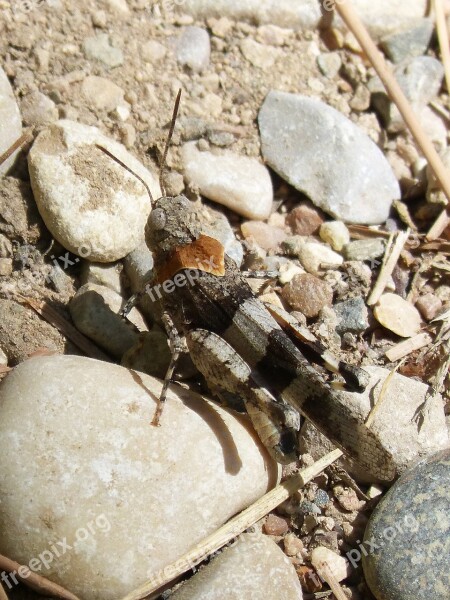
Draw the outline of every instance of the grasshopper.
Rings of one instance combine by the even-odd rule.
[[[247,412],[259,436],[271,455],[280,463],[290,463],[298,458],[296,445],[301,413],[348,456],[381,480],[391,480],[395,474],[390,455],[370,429],[362,422],[358,412],[342,400],[342,391],[334,388],[313,364],[324,365],[343,376],[348,388],[361,393],[367,382],[367,374],[363,371],[334,359],[319,343],[286,312],[276,307],[264,304],[254,295],[247,280],[255,274],[241,272],[232,259],[226,256],[220,243],[201,232],[193,203],[183,195],[168,198],[164,192],[162,175],[180,101],[180,92],[176,101],[160,172],[160,181],[163,196],[156,200],[152,199],[152,208],[145,230],[145,240],[154,257],[153,287],[157,286],[163,323],[169,339],[172,356],[152,424],[159,424],[169,385],[180,353],[188,351],[195,366],[204,377],[211,392]],[[124,315],[132,304],[127,302]]]

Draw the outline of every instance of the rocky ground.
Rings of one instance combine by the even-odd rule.
[[[253,3],[161,2],[18,0],[0,3],[0,154],[25,131],[31,139],[0,167],[0,379],[0,552],[24,564],[39,555],[40,572],[85,600],[119,599],[261,496],[277,480],[277,467],[260,446],[246,420],[203,402],[190,390],[205,391],[186,359],[177,370],[184,383],[170,395],[162,428],[150,428],[153,402],[123,367],[140,371],[151,394],[157,396],[171,355],[155,303],[145,296],[124,322],[116,313],[152,274],[153,258],[143,239],[150,205],[142,180],[155,198],[162,193],[157,177],[177,90],[183,93],[163,181],[167,194],[184,194],[193,202],[203,232],[219,240],[242,269],[278,271],[276,279],[250,281],[262,299],[286,310],[342,360],[367,367],[371,383],[358,400],[366,417],[379,396],[383,407],[371,415],[377,434],[391,455],[398,475],[421,457],[424,461],[390,487],[348,461],[340,461],[258,523],[230,547],[162,595],[180,600],[212,597],[389,599],[445,597],[449,588],[448,453],[449,388],[448,384],[449,230],[431,244],[423,237],[447,203],[422,155],[353,36],[338,24],[319,29],[320,11],[308,0],[297,13],[287,4]],[[429,137],[449,167],[448,135],[449,105],[433,19],[424,17],[424,4],[416,0],[405,15],[401,3],[371,7],[364,15]],[[284,470],[284,476],[312,463],[334,446],[306,420],[300,432],[301,461]],[[2,578],[9,598],[35,599],[31,591]],[[59,556],[54,548],[64,538],[71,549]]]

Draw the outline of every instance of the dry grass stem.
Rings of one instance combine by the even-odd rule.
[[[413,352],[429,345],[432,341],[431,335],[427,333],[421,333],[413,337],[403,341],[397,344],[386,351],[385,355],[390,362],[395,362],[407,356]]]
[[[309,467],[292,476],[269,492],[249,507],[236,516],[181,557],[174,563],[157,572],[149,581],[125,596],[122,600],[141,600],[157,591],[207,558],[210,554],[214,553],[265,516],[294,493],[320,474],[325,469],[342,456],[342,452],[336,449],[319,460]]]
[[[447,92],[450,93],[450,53],[449,38],[443,4],[442,0],[433,0],[433,5],[436,21],[436,26],[441,56],[444,67],[445,77],[447,89]]]
[[[26,132],[11,145],[4,153],[0,155],[0,165],[4,163],[14,152],[28,143],[32,141],[33,137],[33,129]]]
[[[79,598],[61,586],[53,582],[42,576],[36,574],[26,567],[0,554],[0,571],[15,573],[15,577],[27,586],[44,596],[48,596],[62,600],[79,600]],[[21,567],[29,573],[29,577],[20,577],[18,571]]]
[[[446,197],[450,202],[450,176],[436,150],[417,118],[410,104],[388,65],[364,26],[349,0],[342,2],[336,3],[335,8],[366,54],[384,85],[391,99],[396,105],[415,140],[428,162],[436,177]],[[439,237],[450,221],[446,209],[441,215],[427,234],[427,239],[433,240]]]
[[[383,292],[389,279],[393,272],[402,251],[410,234],[410,230],[408,229],[404,232],[398,232],[395,241],[391,238],[389,239],[384,256],[383,263],[377,280],[367,302],[370,307],[377,303]]]

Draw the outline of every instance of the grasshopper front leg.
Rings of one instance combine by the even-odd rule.
[[[186,334],[186,340],[193,363],[202,374],[210,385],[226,391],[242,398],[247,411],[260,438],[273,458],[284,465],[294,462],[297,458],[297,433],[300,423],[299,413],[284,403],[272,396],[248,365],[239,355],[228,342],[216,334],[202,329],[197,329]]]

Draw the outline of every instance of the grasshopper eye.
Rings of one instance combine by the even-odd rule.
[[[149,220],[150,224],[154,230],[161,230],[165,227],[167,219],[166,220],[166,215],[165,211],[161,208],[155,208],[150,214]]]

